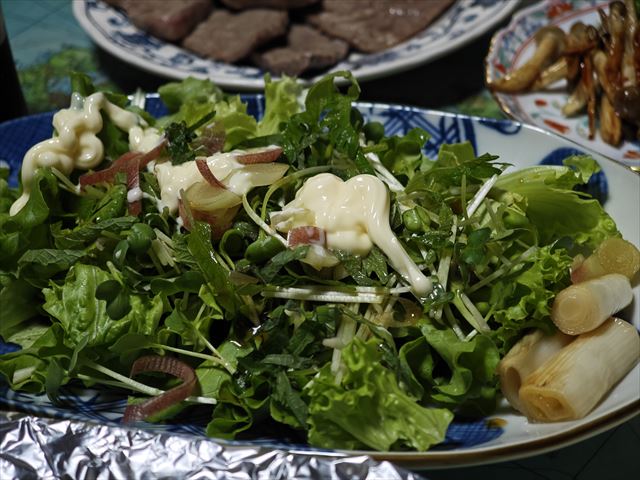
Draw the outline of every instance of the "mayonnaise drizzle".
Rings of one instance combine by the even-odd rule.
[[[33,146],[26,154],[23,160],[21,173],[23,192],[10,208],[10,215],[16,215],[26,204],[30,195],[33,178],[37,169],[41,167],[53,167],[68,176],[75,168],[86,170],[96,167],[104,158],[104,147],[97,135],[103,127],[101,109],[105,112],[118,128],[128,132],[131,148],[138,151],[147,151],[156,146],[160,138],[159,132],[152,128],[144,128],[144,121],[136,114],[125,110],[108,101],[101,91],[84,98],[77,93],[73,93],[70,108],[61,110],[54,115],[52,124],[58,135]]]
[[[282,211],[274,213],[271,218],[276,229],[285,232],[297,227],[308,226],[317,226],[326,232],[327,248],[344,250],[357,255],[367,255],[375,243],[387,256],[392,266],[410,284],[417,295],[424,296],[432,290],[432,282],[420,270],[403,248],[389,226],[389,196],[387,188],[377,177],[370,175],[356,175],[345,182],[334,174],[324,173],[310,178],[296,194],[294,200],[285,206]]]
[[[204,180],[194,161],[189,161],[175,166],[171,162],[157,163],[154,168],[160,188],[161,200],[159,208],[166,206],[172,214],[177,211],[180,197],[180,190],[187,190],[196,183]],[[250,189],[252,185],[241,185],[238,181],[230,182],[236,175],[231,175],[243,167],[235,158],[234,153],[218,153],[206,159],[208,166],[216,178],[227,186],[233,192],[241,195]]]
[[[254,187],[265,185],[264,180],[268,178],[253,169],[251,165],[246,165],[237,161],[236,157],[247,153],[242,150],[237,150],[225,153],[220,152],[206,158],[207,165],[217,180],[223,183],[227,189],[241,197]],[[159,203],[159,210],[166,206],[172,214],[178,209],[181,190],[187,191],[193,185],[204,180],[194,161],[189,161],[175,166],[170,162],[156,163],[154,169],[160,188],[161,199]],[[282,171],[283,175],[286,168]]]

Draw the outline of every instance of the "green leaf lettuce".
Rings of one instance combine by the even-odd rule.
[[[329,364],[324,366],[305,390],[310,398],[308,423],[310,427],[309,442],[318,447],[354,449],[369,448],[384,451],[402,446],[424,451],[432,445],[442,441],[454,414],[444,409],[424,408],[399,388],[396,375],[380,364],[382,355],[377,346],[377,341],[363,342],[356,338],[341,352],[346,369],[342,383],[337,385]]]

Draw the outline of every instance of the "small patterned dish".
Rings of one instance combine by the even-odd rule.
[[[261,90],[264,86],[263,78],[265,71],[251,66],[232,65],[203,58],[180,47],[151,36],[132,25],[122,12],[98,0],[78,0],[73,2],[73,12],[80,25],[99,46],[124,61],[149,72],[169,78],[208,77],[222,87],[238,90]],[[349,70],[360,80],[382,77],[405,70],[436,59],[470,42],[506,18],[517,5],[517,1],[491,0],[457,0],[440,18],[421,33],[393,48],[374,54],[364,54],[352,53],[347,59],[333,67],[332,71]]]
[[[451,425],[444,443],[427,452],[335,452],[313,449],[306,445],[293,444],[282,438],[268,438],[231,442],[236,445],[257,445],[298,451],[313,450],[315,455],[365,454],[417,468],[450,467],[497,462],[534,455],[580,441],[624,422],[640,412],[640,364],[636,366],[587,417],[577,421],[534,425],[503,403],[494,415],[472,421],[457,420]],[[401,106],[359,103],[358,107],[366,119],[382,122],[388,135],[404,134],[414,127],[421,127],[432,135],[425,149],[428,155],[435,156],[441,143],[471,142],[478,153],[490,152],[518,168],[542,164],[558,164],[569,155],[590,152],[552,133],[508,120],[490,120]],[[74,419],[115,425],[120,423],[127,398],[100,391],[62,389],[59,403],[54,405],[47,397],[12,391],[0,378],[0,409],[19,410],[42,416]],[[621,165],[594,153],[602,168],[594,187],[625,238],[640,246],[640,216],[629,214],[629,206],[640,206],[640,176]],[[52,112],[18,119],[0,125],[0,162],[5,161],[12,169],[11,183],[15,184],[23,156],[31,145],[51,135]],[[209,410],[169,424],[145,424],[145,428],[202,436],[210,417]],[[625,318],[640,328],[640,285],[636,285],[634,291],[635,300],[632,308],[625,310]],[[245,95],[249,112],[259,118],[263,111],[263,97],[259,95]],[[165,112],[157,97],[148,97],[147,110],[157,116]],[[17,347],[0,341],[0,353],[5,353]]]
[[[587,25],[599,26],[600,22],[597,10],[602,7],[607,12],[609,0],[545,0],[517,13],[507,27],[495,34],[486,61],[486,77],[487,81],[499,78],[527,61],[535,50],[534,35],[540,28],[549,25],[555,25],[567,32],[573,23],[580,21]],[[586,114],[567,119],[560,110],[568,98],[565,81],[555,83],[546,91],[518,94],[494,94],[495,98],[504,112],[515,120],[535,125],[559,134],[577,143],[640,171],[640,141],[627,141],[617,148],[605,143],[598,132],[593,140],[588,139],[588,119]]]

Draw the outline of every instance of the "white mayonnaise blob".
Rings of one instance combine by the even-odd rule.
[[[276,229],[285,232],[297,227],[316,226],[325,230],[327,247],[346,251],[356,255],[367,255],[375,243],[387,256],[391,264],[412,287],[413,291],[420,296],[428,294],[432,289],[432,282],[420,270],[406,252],[389,226],[389,198],[388,191],[383,182],[373,175],[358,175],[345,181],[332,174],[324,173],[310,178],[296,194],[295,199],[284,207],[282,211],[274,213],[271,218]]]
[[[152,127],[144,128],[141,126],[136,125],[129,129],[128,130],[129,146],[132,151],[147,152],[156,147],[162,139],[162,135],[157,129]]]
[[[156,146],[160,139],[158,131],[152,128],[144,129],[144,120],[136,114],[125,110],[108,101],[101,91],[84,98],[77,93],[73,94],[70,108],[61,110],[54,115],[52,123],[57,135],[33,146],[26,154],[23,160],[21,175],[23,188],[23,193],[10,208],[10,215],[15,215],[22,209],[29,199],[33,177],[38,168],[47,166],[55,168],[65,175],[69,175],[75,168],[86,170],[96,167],[104,159],[104,147],[97,135],[103,127],[101,112],[102,109],[120,130],[129,132],[131,150],[147,152]]]

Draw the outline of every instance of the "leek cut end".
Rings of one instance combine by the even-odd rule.
[[[589,290],[575,286],[575,287],[564,290],[558,294],[553,304],[551,316],[553,321],[556,325],[563,333],[571,335],[576,335],[587,331],[591,325],[590,317],[592,316],[593,304]]]
[[[543,391],[535,386],[531,385],[523,387],[520,391],[520,395],[523,399],[523,403],[527,406],[525,413],[529,420],[540,422],[555,422],[576,419],[576,413],[562,397],[554,395],[555,392]]]

